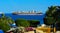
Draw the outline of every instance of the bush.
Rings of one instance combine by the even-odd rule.
[[[17,19],[15,22],[17,26],[29,27],[30,25],[30,24],[27,20],[23,19]]]
[[[38,20],[27,20],[30,22],[30,26],[33,27],[38,27],[36,26],[40,24],[40,21]]]

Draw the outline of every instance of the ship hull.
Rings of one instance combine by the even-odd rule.
[[[13,14],[16,15],[43,15],[41,14]]]

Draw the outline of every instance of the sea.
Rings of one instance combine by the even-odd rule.
[[[7,16],[13,18],[11,19],[15,20],[19,18],[29,20],[39,20],[40,22],[40,24],[44,24],[44,20],[43,19],[45,16],[45,14],[39,15],[14,15],[11,13],[9,14],[5,14],[6,18]],[[0,16],[1,18],[1,13]]]

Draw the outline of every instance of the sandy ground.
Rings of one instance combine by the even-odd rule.
[[[40,31],[35,32],[38,33],[45,33],[47,32]],[[34,31],[30,31],[28,32],[23,32],[26,33],[34,33]]]
[[[23,32],[26,33],[34,33],[34,31],[30,31],[28,32]]]
[[[45,33],[47,32],[40,31],[35,32],[38,33]],[[30,31],[28,32],[24,32],[27,33],[34,33],[34,31]],[[55,33],[60,33],[60,31],[56,31]],[[52,31],[51,33],[53,33]]]

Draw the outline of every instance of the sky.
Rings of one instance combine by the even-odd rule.
[[[45,13],[48,8],[49,7],[53,5],[54,6],[60,6],[60,0],[0,0],[0,12],[9,13],[11,13],[17,11],[30,11],[34,10],[38,12],[39,11],[43,13]]]

